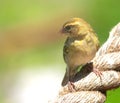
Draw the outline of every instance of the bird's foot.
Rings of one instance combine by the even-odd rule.
[[[100,78],[100,80],[102,75],[101,70],[100,72],[97,68],[93,68],[93,66],[92,62],[91,62],[87,64],[88,69],[91,71],[92,69],[92,73],[93,71],[96,75],[97,76],[101,77]]]
[[[99,76],[100,78],[101,79],[103,78],[101,77],[102,75],[101,71],[97,70],[99,69],[94,69],[94,67],[92,71],[97,75],[95,76]]]
[[[69,81],[68,84],[68,88],[70,92],[76,92],[75,86],[74,83]]]

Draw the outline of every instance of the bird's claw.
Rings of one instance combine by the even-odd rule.
[[[69,81],[68,84],[68,88],[70,92],[76,92],[75,86],[74,83]]]
[[[93,69],[93,72],[97,75],[95,76],[99,76],[101,79],[102,73],[102,72],[97,69]]]

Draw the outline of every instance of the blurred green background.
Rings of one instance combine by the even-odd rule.
[[[12,96],[13,100],[10,99],[10,95],[12,95],[12,91],[14,87],[17,83],[20,73],[26,71],[40,71],[41,75],[42,72],[48,70],[47,68],[53,68],[49,71],[53,71],[59,69],[62,75],[60,78],[64,75],[65,68],[65,64],[63,60],[62,54],[62,50],[65,38],[65,37],[60,34],[60,30],[62,26],[65,21],[72,17],[80,17],[84,19],[91,24],[94,29],[98,35],[101,44],[104,43],[108,36],[109,32],[113,26],[117,24],[120,20],[120,13],[118,12],[120,9],[120,1],[116,0],[49,0],[51,1],[43,0],[0,0],[0,57],[0,103],[14,103],[9,100],[16,102],[16,98]],[[114,102],[118,103],[120,100],[119,95],[120,97],[120,89],[116,89],[111,91],[107,93],[107,99],[106,103],[114,103]],[[23,103],[22,101],[18,103]],[[18,84],[19,86],[22,84]]]

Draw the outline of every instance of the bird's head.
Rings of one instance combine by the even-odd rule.
[[[62,33],[67,34],[69,36],[73,37],[86,35],[87,32],[92,30],[90,25],[82,19],[80,18],[73,18],[71,19],[64,24],[62,29]]]

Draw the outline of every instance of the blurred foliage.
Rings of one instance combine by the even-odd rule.
[[[64,65],[64,64],[62,56],[62,47],[64,42],[63,37],[58,32],[60,29],[63,23],[68,19],[72,17],[79,17],[83,18],[90,23],[98,35],[100,40],[101,44],[107,39],[109,32],[113,26],[117,24],[120,20],[120,15],[119,11],[120,7],[119,5],[120,1],[116,0],[70,0],[72,1],[66,0],[49,0],[51,1],[43,0],[9,0],[1,0],[0,3],[0,45],[1,49],[0,56],[1,56],[0,61],[0,71],[2,75],[12,70],[16,70],[21,67],[27,66],[40,65],[46,65],[55,64]],[[111,103],[118,102],[120,101],[119,97],[119,93],[120,89],[116,89],[118,90],[108,92],[108,98],[106,103]]]

